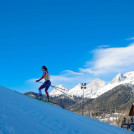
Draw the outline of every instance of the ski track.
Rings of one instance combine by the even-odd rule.
[[[113,126],[110,125],[99,121],[82,116],[60,108],[54,105],[45,103],[28,97],[0,86],[0,134],[100,134],[132,134],[132,132]]]

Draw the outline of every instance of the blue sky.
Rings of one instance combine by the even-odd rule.
[[[62,84],[68,88],[70,88],[80,82],[89,82],[95,78],[99,78],[108,82],[119,72],[123,73],[127,71],[133,71],[134,61],[129,59],[133,56],[134,47],[133,43],[134,39],[134,12],[133,8],[134,2],[133,0],[114,0],[110,1],[104,0],[96,0],[92,1],[88,0],[77,1],[73,0],[48,0],[50,1],[42,0],[38,0],[9,1],[5,0],[0,2],[0,84],[9,88],[23,92],[31,90],[35,91],[39,85],[37,85],[32,81],[34,80],[42,75],[41,68],[42,64],[48,67],[51,78],[54,85]],[[109,64],[108,61],[112,61]]]

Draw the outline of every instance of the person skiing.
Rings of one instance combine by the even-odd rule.
[[[38,82],[44,78],[45,80],[45,82],[40,86],[38,90],[39,90],[39,96],[40,98],[38,99],[42,99],[42,91],[41,91],[44,87],[45,89],[45,91],[47,96],[48,102],[49,100],[49,95],[48,90],[51,85],[50,76],[49,78],[48,68],[47,70],[46,66],[42,66],[43,76],[39,79],[35,81]]]

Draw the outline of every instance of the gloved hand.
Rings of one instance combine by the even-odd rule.
[[[39,82],[41,80],[36,80],[36,82]]]

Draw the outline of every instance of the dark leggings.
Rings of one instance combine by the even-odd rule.
[[[41,89],[45,88],[45,91],[48,98],[49,96],[48,91],[47,91],[51,85],[51,81],[49,80],[45,82],[39,87],[39,90],[43,90]]]

